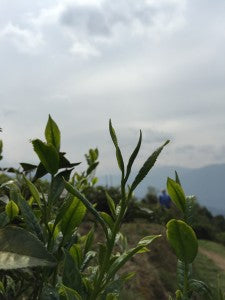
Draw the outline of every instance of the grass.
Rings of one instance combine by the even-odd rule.
[[[126,285],[120,296],[120,300],[137,300],[135,299],[142,300],[148,299],[155,300],[168,300],[168,296],[169,294],[173,295],[177,287],[176,280],[176,270],[177,260],[165,237],[165,227],[157,224],[151,224],[136,220],[135,222],[122,224],[122,232],[127,236],[129,245],[131,247],[135,246],[142,236],[154,234],[162,234],[162,236],[154,241],[149,247],[150,251],[144,254],[136,256],[124,266],[121,273],[126,272],[131,272],[136,271],[136,276],[129,282]],[[212,288],[213,296],[212,300],[218,300],[216,295],[218,282],[218,276],[220,276],[220,284],[223,291],[225,292],[225,272],[222,272],[216,264],[210,259],[203,254],[199,252],[194,264],[194,277],[207,283]],[[225,260],[225,247],[217,243],[200,240],[199,242],[199,246],[209,251],[212,251],[224,257]],[[99,232],[98,241],[101,239],[101,232]],[[193,298],[196,299],[204,299],[202,298]]]
[[[222,256],[224,256],[224,260],[225,258],[225,247],[222,245],[211,241],[205,240],[199,240],[199,246],[205,248],[207,250],[212,251]]]
[[[225,271],[223,271],[214,263],[212,259],[209,258],[205,255],[201,253],[198,253],[197,257],[194,263],[194,271],[195,277],[205,282],[211,287],[213,295],[213,299],[217,299],[218,283],[219,281],[219,285],[224,294],[225,292]],[[209,251],[216,253],[225,258],[225,247],[221,245],[214,242],[202,240],[199,241],[199,246]]]

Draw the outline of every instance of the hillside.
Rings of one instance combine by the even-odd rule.
[[[173,166],[158,166],[156,165],[146,177],[137,189],[135,193],[137,197],[142,198],[146,193],[149,186],[153,186],[159,191],[164,188],[165,188],[166,184],[167,177],[171,177],[174,178],[174,171],[177,171],[182,182],[183,187],[186,193],[187,194],[194,195],[197,197],[199,204],[205,206],[214,214],[225,214],[225,194],[224,190],[225,180],[225,164],[219,164],[215,165],[210,165],[205,167],[193,169],[189,168],[184,168]],[[119,183],[119,178],[116,174],[116,176],[110,176],[112,182],[115,185]],[[105,177],[100,178],[100,183],[105,184],[107,183]]]
[[[168,244],[165,237],[165,228],[160,225],[135,222],[135,223],[124,224],[122,230],[128,237],[129,244],[134,245],[139,239],[145,235],[157,234],[161,233],[163,236],[152,243],[148,253],[137,255],[124,267],[123,271],[136,271],[137,275],[127,284],[126,289],[122,292],[121,300],[128,299],[133,300],[137,299],[142,300],[167,300],[169,294],[173,294],[176,288],[176,258]],[[223,269],[225,262],[225,247],[209,241],[199,241],[199,253],[194,264],[194,273],[196,279],[204,280],[212,289],[214,299],[216,299],[217,285],[217,280],[219,275],[222,291],[225,292],[225,269]],[[220,259],[220,263],[218,263],[217,259]]]

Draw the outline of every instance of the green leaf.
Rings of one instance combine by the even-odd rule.
[[[142,249],[149,245],[153,240],[161,236],[162,235],[151,235],[153,236],[148,236],[141,239],[135,248],[133,248],[124,253],[117,258],[111,265],[107,273],[107,281],[114,276],[119,269],[133,256],[138,253],[140,253]]]
[[[110,211],[114,219],[116,218],[116,213],[115,204],[113,200],[110,195],[109,195],[107,191],[105,191],[107,202],[110,209]]]
[[[77,166],[81,164],[81,162],[75,163],[70,163],[70,161],[63,155],[67,154],[64,152],[60,152],[59,155],[59,168],[74,168],[72,167]]]
[[[183,295],[181,291],[182,290],[177,290],[175,293],[176,296],[176,300],[183,300],[184,298],[183,299]]]
[[[81,247],[79,244],[73,244],[69,251],[69,252],[73,259],[78,269],[80,269],[82,262],[83,257]]]
[[[3,147],[3,143],[1,139],[0,141],[0,154],[2,153]]]
[[[85,196],[81,194],[78,190],[69,183],[65,181],[64,180],[65,187],[67,191],[82,201],[82,202],[85,206],[96,218],[102,226],[106,235],[108,234],[107,232],[107,228],[106,224],[104,220],[100,215],[96,209],[93,206],[85,197]]]
[[[195,208],[196,208],[195,206],[196,200],[195,196],[188,196],[186,197],[186,201],[185,205],[186,203],[185,214],[185,221],[187,224],[192,226],[193,223],[195,218]]]
[[[202,281],[194,279],[191,279],[189,282],[189,288],[190,290],[195,292],[199,294],[203,294],[208,296],[212,296],[212,293],[208,285]]]
[[[37,233],[36,234],[41,241],[43,241],[43,235],[42,230],[38,221],[34,213],[30,207],[27,203],[23,198],[22,196],[18,194],[18,205],[22,214],[22,215],[24,218],[27,226],[33,233]]]
[[[60,284],[59,293],[67,299],[65,300],[82,300],[82,298],[78,293],[77,291],[62,284]]]
[[[0,212],[0,228],[3,227],[9,223],[10,221],[5,211],[4,210],[1,214]]]
[[[28,172],[32,171],[37,168],[37,165],[30,164],[26,163],[20,163],[21,167],[22,167],[24,172]]]
[[[4,294],[3,295],[5,294],[5,289],[3,284],[1,280],[0,282],[0,294]]]
[[[55,203],[62,193],[64,189],[64,179],[69,181],[70,175],[73,169],[69,169],[71,170],[66,170],[59,173],[53,178],[52,183],[50,188],[50,192],[48,200],[51,203]]]
[[[118,165],[122,173],[123,176],[124,173],[124,164],[122,154],[120,148],[119,148],[117,139],[115,131],[112,125],[111,118],[109,121],[109,129],[111,137],[112,140],[116,149],[116,154]]]
[[[93,177],[91,181],[93,186],[98,182],[98,178],[96,177],[94,177],[94,179]]]
[[[18,227],[12,226],[8,226],[0,230],[0,269],[6,269],[4,270],[13,269],[30,267],[41,266],[54,266],[55,262],[54,258],[49,254],[43,245],[34,235],[27,231]]]
[[[177,171],[175,171],[175,178],[176,184],[177,182],[180,186],[181,184]]]
[[[184,222],[180,220],[171,219],[167,224],[167,238],[170,244],[174,250],[178,259],[188,264],[192,263],[194,260],[197,254],[198,250],[198,242],[195,233],[191,227]]]
[[[58,171],[59,167],[59,155],[57,151],[53,145],[51,144],[46,144],[41,141],[42,140],[37,139],[32,141],[33,146],[34,150],[37,154],[41,162],[45,168],[50,174],[54,175]]]
[[[62,233],[65,239],[69,238],[72,234],[75,228],[80,224],[84,217],[86,213],[86,208],[84,205],[78,198],[74,197],[72,202],[65,213],[60,224]]]
[[[109,294],[107,294],[106,299],[107,300],[119,300],[118,296],[116,295],[118,294],[111,293]]]
[[[99,243],[98,259],[99,266],[101,267],[104,261],[105,256],[107,251],[106,245],[101,243]]]
[[[178,288],[182,290],[183,288],[185,273],[185,263],[182,261],[178,259],[177,264],[177,280]]]
[[[87,172],[87,176],[91,174],[97,167],[99,163],[100,162],[96,162],[94,163],[88,167],[86,174]]]
[[[71,204],[73,200],[73,196],[71,195],[66,199],[65,200],[65,201],[62,206],[61,206],[57,215],[56,216],[55,221],[53,226],[53,230],[62,219],[64,215],[68,209]]]
[[[111,216],[104,212],[100,212],[101,217],[103,218],[105,222],[109,227],[111,230],[113,229],[114,225],[114,223],[111,217]]]
[[[45,134],[46,140],[48,144],[52,144],[56,149],[58,152],[60,148],[60,131],[57,125],[51,117],[50,114],[48,120],[45,130]]]
[[[121,291],[124,286],[125,283],[132,278],[135,274],[135,272],[131,272],[129,273],[125,273],[118,277],[119,278],[115,280],[110,282],[105,289],[105,293],[103,294],[107,295],[112,293],[118,296],[119,296]]]
[[[136,147],[131,155],[131,156],[128,162],[127,169],[126,171],[125,182],[128,180],[131,170],[133,164],[136,158],[140,148],[142,140],[142,133],[140,129],[140,134],[138,142]]]
[[[37,169],[34,177],[32,181],[34,182],[35,181],[39,178],[40,178],[47,174],[48,172],[45,168],[43,164],[42,163],[39,163],[38,167],[37,165]]]
[[[82,295],[84,292],[84,286],[83,286],[81,274],[77,266],[72,257],[67,250],[64,250],[65,254],[64,266],[63,270],[62,283],[66,286],[77,291],[78,293]]]
[[[185,214],[186,206],[185,201],[186,198],[183,190],[179,183],[176,182],[170,178],[168,178],[167,181],[167,187],[168,193],[171,198],[171,199],[177,207],[179,209]]]
[[[24,180],[25,180],[32,195],[37,204],[38,204],[39,208],[41,208],[41,203],[40,196],[38,190],[35,185],[24,176]]]
[[[5,208],[6,213],[9,219],[12,220],[19,214],[19,209],[16,203],[12,200],[10,200],[7,204]]]
[[[40,300],[60,300],[59,294],[58,293],[56,289],[49,285],[45,284],[42,290],[41,297],[40,295]]]
[[[169,142],[169,140],[168,140],[160,147],[147,159],[137,175],[134,181],[131,186],[131,191],[134,191],[135,189],[139,184],[145,177],[149,172],[150,170],[154,165],[159,155],[163,149]]]
[[[84,255],[85,254],[90,251],[93,243],[94,237],[94,232],[93,228],[92,228],[85,237],[84,251]]]
[[[92,258],[93,259],[96,255],[96,252],[94,251],[91,251],[87,252],[82,262],[81,268],[80,268],[82,272],[83,272],[88,265],[88,264]]]

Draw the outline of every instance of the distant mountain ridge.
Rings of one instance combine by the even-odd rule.
[[[175,174],[175,169],[178,173],[184,190],[187,195],[195,195],[200,205],[206,206],[213,214],[225,214],[225,164],[216,164],[198,168],[188,168],[172,166],[155,166],[146,177],[137,189],[135,193],[138,198],[142,198],[146,193],[149,186],[153,186],[159,191],[166,187],[167,176],[168,177],[174,178]],[[110,180],[113,181],[114,185],[119,184],[119,176],[109,176],[113,179]],[[104,177],[100,178],[100,183],[103,183],[102,180],[105,181]]]

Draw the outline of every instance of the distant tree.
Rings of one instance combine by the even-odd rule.
[[[157,190],[155,187],[151,186],[150,187],[149,186],[146,194],[142,200],[143,203],[145,204],[152,205],[156,205],[158,203]]]

